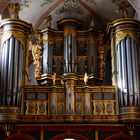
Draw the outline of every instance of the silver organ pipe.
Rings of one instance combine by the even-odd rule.
[[[133,94],[134,98],[134,105],[139,105],[140,104],[139,97],[139,81],[138,76],[139,78],[138,73],[138,53],[137,55],[138,51],[138,48],[136,44],[132,38],[131,40],[132,54],[132,60],[133,66],[132,64],[133,75],[132,73],[133,77],[133,81],[134,87],[133,92],[134,90],[134,96]]]
[[[133,101],[133,95],[134,95],[133,90],[134,86],[133,88],[133,77],[132,72],[133,68],[132,70],[132,63],[133,65],[132,61],[132,57],[131,52],[133,52],[133,48],[130,47],[132,47],[131,44],[131,39],[132,38],[128,37],[124,40],[126,40],[126,47],[127,61],[127,68],[128,82],[128,91],[129,101],[129,105],[131,105],[132,107]]]
[[[120,96],[118,96],[119,106],[119,110],[120,120],[124,122],[133,122],[139,118],[140,110],[139,105],[140,107],[139,90],[139,75],[140,65],[138,61],[139,59],[139,55],[140,51],[139,46],[140,37],[139,39],[140,26],[140,22],[134,19],[128,18],[122,18],[124,19],[119,19],[114,21],[108,25],[108,33],[110,33],[112,42],[114,41],[115,42],[111,44],[111,49],[113,50],[117,47],[115,54],[112,60],[113,60],[117,59],[116,68],[115,67],[115,63],[111,65],[114,67],[116,72],[117,70],[117,76],[111,80],[116,81],[115,85],[117,90],[116,89],[116,93]]]
[[[120,42],[117,47],[117,56],[116,54],[117,58],[117,65],[118,79],[118,90],[119,94],[118,92],[120,100],[119,101],[121,106],[125,105],[124,104],[123,90],[122,81],[122,60],[121,62],[122,58],[121,53],[121,49]]]
[[[9,106],[11,101],[12,95],[12,88],[13,82],[12,84],[13,80],[13,66],[14,54],[15,44],[15,40],[12,36],[10,39],[9,52],[8,57],[9,55],[8,64],[8,80],[7,78],[8,81],[7,88],[8,86],[7,91],[7,103]]]
[[[0,39],[2,44],[1,49],[1,64],[0,68],[1,74],[0,82],[1,90],[0,94],[1,98],[1,106],[0,110],[1,114],[1,121],[3,122],[8,121],[13,122],[17,121],[19,117],[18,115],[21,114],[22,110],[21,106],[23,103],[23,87],[27,80],[27,67],[28,63],[27,58],[28,60],[28,55],[27,51],[28,49],[27,44],[27,40],[32,30],[32,28],[31,24],[29,24],[19,19],[12,19],[11,18],[7,19],[1,20],[0,29],[0,31],[2,39]],[[5,114],[8,114],[8,117],[5,117]]]
[[[128,103],[128,93],[127,95],[128,92],[128,88],[127,90],[128,86],[128,82],[127,84],[128,79],[127,74],[127,70],[126,55],[126,45],[125,40],[122,40],[121,42],[121,46],[122,60],[122,81],[123,91],[124,99],[124,103],[127,107]]]
[[[48,42],[45,44],[44,43],[43,50],[43,58],[42,62],[43,64],[42,63],[43,67],[43,74],[52,74],[52,70],[53,56],[53,45]]]
[[[22,74],[23,72],[23,63],[24,57],[23,50],[23,46],[20,42],[19,44],[19,58],[20,58],[18,62],[19,63],[19,67],[18,70],[19,68],[18,73],[18,90],[17,101],[17,105],[20,106],[21,106],[22,94],[22,88],[23,84],[22,86],[23,78]]]
[[[47,70],[48,56],[48,43],[46,43],[45,45],[44,43],[43,50],[43,73],[47,73],[48,71]]]
[[[7,90],[7,72],[8,74],[7,70],[8,71],[7,67],[8,61],[8,51],[9,41],[7,40],[2,47],[2,58],[1,73],[1,82],[2,80],[1,84],[1,88],[2,90],[1,95],[2,93],[6,96],[1,97],[4,98],[2,100],[3,104],[1,105],[4,105],[6,101],[7,92],[6,88]]]
[[[20,63],[18,63],[20,59],[19,58],[19,51],[20,43],[16,38],[15,42],[15,46],[14,55],[15,55],[14,60],[14,70],[13,75],[14,73],[13,87],[13,104],[14,102],[16,106],[17,104],[17,103],[16,99],[18,95],[16,95],[18,91],[18,79],[19,77],[18,72],[19,68],[18,64]]]
[[[71,29],[75,31],[73,32],[76,32],[76,29],[73,27],[67,27],[64,29],[64,33],[65,31],[66,33],[64,37],[64,73],[76,73],[77,71],[77,55],[76,40],[76,36],[71,33],[71,30],[69,33],[69,28],[73,28]]]
[[[126,106],[130,105],[130,106],[134,105],[138,105],[139,101],[138,97],[139,89],[138,71],[138,57],[137,53],[138,51],[137,46],[134,41],[129,37],[127,37],[119,43],[117,47],[117,61],[118,83],[118,88],[120,101],[120,105],[122,106]]]

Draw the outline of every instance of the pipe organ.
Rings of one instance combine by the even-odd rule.
[[[38,31],[36,38],[37,42],[41,42],[36,44],[33,50],[33,56],[36,63],[37,61],[35,74],[39,84],[50,83],[51,75],[55,74],[59,76],[63,77],[63,74],[69,74],[71,73],[83,77],[86,72],[90,77],[91,79],[95,79],[100,83],[99,81],[103,80],[104,74],[104,69],[103,64],[105,60],[104,52],[104,48],[103,46],[101,51],[100,46],[100,44],[98,47],[99,42],[103,41],[103,37],[99,37],[103,35],[103,34],[95,29],[94,27],[87,30],[82,30],[81,28],[82,24],[79,20],[73,19],[64,19],[58,22],[58,30],[52,29],[53,28],[48,28],[44,30]],[[102,62],[99,60],[102,59]],[[39,52],[39,48],[40,46],[40,50]]]
[[[36,43],[33,45],[32,50],[34,60],[36,68],[35,69],[35,75],[39,85],[44,85],[53,86],[53,90],[49,97],[50,102],[49,107],[50,105],[50,112],[52,116],[56,115],[57,97],[62,96],[65,100],[64,104],[66,109],[64,109],[66,117],[66,120],[73,120],[75,113],[79,112],[81,115],[82,111],[85,115],[90,115],[90,102],[88,102],[90,99],[90,95],[87,91],[90,89],[87,85],[100,85],[103,79],[104,75],[104,69],[103,65],[105,60],[104,51],[104,47],[102,43],[103,41],[103,34],[97,30],[93,27],[87,30],[83,30],[81,21],[74,19],[63,19],[58,22],[58,30],[50,28],[38,31],[36,37]],[[75,93],[79,91],[75,87],[82,85],[87,86],[84,91],[85,93],[84,98],[80,95]],[[60,85],[64,86],[63,93],[65,94],[57,95],[57,89]],[[80,103],[76,103],[76,98],[83,98],[85,105]]]
[[[85,123],[89,124],[96,123],[124,123],[130,124],[129,130],[132,131],[131,123],[140,121],[140,113],[139,72],[140,68],[139,64],[140,42],[140,22],[133,19],[120,19],[109,24],[108,27],[108,33],[110,34],[111,46],[112,78],[112,85],[103,85],[103,81],[108,70],[105,64],[106,55],[105,54],[107,45],[103,33],[94,27],[87,29],[82,29],[82,22],[76,19],[69,18],[57,21],[58,29],[53,29],[48,27],[33,34],[31,25],[19,19],[5,19],[0,22],[0,40],[1,44],[0,53],[0,101],[0,121],[7,123],[4,129],[7,132],[11,131],[8,122],[32,123],[39,123],[43,124],[52,122],[57,123],[62,123],[66,122],[71,123]],[[35,68],[34,72],[38,85],[29,85],[28,82],[28,53],[29,36],[31,33],[35,40],[32,44],[31,47]],[[40,128],[42,130],[47,126],[44,126]]]
[[[23,86],[27,84],[27,76],[28,70],[27,72],[28,60],[27,62],[28,56],[28,52],[27,43],[28,37],[32,30],[31,25],[21,20],[17,19],[6,19],[1,21],[0,25],[1,37],[1,52],[0,50],[1,56],[1,62],[0,69],[1,75],[0,84],[1,82],[0,89],[1,87],[0,96],[0,112],[2,113],[1,120],[2,121],[6,120],[10,120],[12,116],[13,121],[17,120],[18,119],[18,115],[21,114],[23,101]],[[12,114],[11,115],[11,116],[8,115]]]
[[[121,118],[124,122],[126,119],[130,121],[134,121],[138,116],[139,113],[140,115],[140,107],[139,109],[140,104],[139,81],[139,54],[140,50],[139,45],[139,34],[140,30],[139,29],[140,25],[138,21],[131,19],[121,19],[116,21],[115,21],[111,24],[109,24],[108,29],[109,32],[111,32],[111,42],[113,42],[111,48],[112,46],[112,60],[114,64],[113,64],[112,68],[113,80],[111,81],[115,81],[117,82],[113,83],[117,88],[118,96]]]

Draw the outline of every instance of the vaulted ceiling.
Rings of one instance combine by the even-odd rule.
[[[19,14],[19,17],[23,20],[28,21],[26,22],[32,23],[34,30],[40,29],[45,27],[45,23],[44,19],[51,15],[52,21],[52,28],[57,28],[57,21],[63,18],[75,18],[79,19],[84,22],[83,23],[83,27],[88,27],[92,20],[93,20],[95,25],[99,28],[101,27],[105,27],[107,23],[112,21],[121,17],[122,16],[118,13],[116,11],[118,7],[117,3],[114,3],[113,0],[18,0],[21,4],[21,10]],[[5,10],[10,1],[11,0],[0,0],[0,13],[4,15],[5,15],[6,10]],[[137,6],[135,2],[140,0],[129,0],[131,4],[136,6],[134,8],[138,7]],[[130,17],[134,16],[134,9],[133,11],[131,7],[131,12]],[[135,11],[140,12],[140,8]],[[22,2],[25,1],[26,3]],[[17,0],[12,0],[15,1]],[[120,0],[115,0],[118,1]]]

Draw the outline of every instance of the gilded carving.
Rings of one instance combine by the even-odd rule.
[[[103,46],[99,46],[98,48],[98,52],[99,56],[98,54],[99,63],[98,67],[100,72],[100,78],[102,79],[104,77],[105,73],[105,68],[104,70],[105,66],[105,55],[104,57],[105,53],[104,48]]]
[[[55,43],[63,43],[63,38],[61,37],[55,37],[55,41],[54,39]]]
[[[43,42],[44,44],[48,42],[50,45],[54,46],[54,43],[57,41],[63,40],[61,38],[57,38],[57,39],[53,36],[54,37],[50,36],[48,38],[48,35],[44,35],[46,36],[43,36]]]
[[[34,44],[33,45],[30,41],[30,44],[32,52],[34,63],[35,67],[35,71],[34,74],[35,72],[35,76],[38,80],[39,79],[41,78],[42,70],[42,38],[41,34],[37,33],[36,35],[35,33],[35,39],[36,39]]]
[[[17,19],[19,18],[18,13],[19,15],[20,7],[19,3],[10,3],[9,8],[8,6],[9,10],[8,8],[9,12],[10,18]]]
[[[78,63],[81,61],[86,61],[87,60],[87,56],[78,56],[77,59]]]
[[[52,75],[51,76],[53,84],[54,85],[56,85],[56,73],[55,73]]]
[[[115,34],[116,44],[115,43],[116,47],[119,43],[121,41],[124,39],[126,38],[124,37],[130,36],[134,41],[138,43],[138,39],[139,41],[138,37],[138,33],[133,30],[130,30],[126,29],[128,30],[119,31]]]
[[[50,28],[51,28],[51,24],[52,18],[50,14],[47,18],[46,16],[45,22],[46,26]]]
[[[42,49],[41,45],[37,44],[33,44],[35,45],[32,45],[32,53],[35,66],[35,77],[38,79],[42,78],[41,77],[42,72],[41,74],[42,68]]]
[[[46,115],[47,113],[48,107],[47,109],[48,105],[48,101],[46,100],[36,100],[32,101],[34,100],[30,101],[26,100],[26,115]]]
[[[84,82],[86,86],[88,81],[89,76],[88,76],[86,72],[84,76]]]
[[[94,111],[94,115],[103,115],[103,106],[102,101],[94,101],[93,103]]]
[[[82,43],[86,42],[87,38],[83,36],[77,36],[77,43]]]
[[[55,56],[54,54],[53,59],[56,61],[60,60],[58,61],[63,61],[63,56]]]
[[[14,31],[10,30],[12,31],[5,31],[2,36],[3,37],[2,40],[2,44],[11,37],[13,36],[14,37],[20,41],[23,46],[25,46],[26,42],[26,38],[25,34],[19,31]]]
[[[98,57],[99,63],[98,65],[100,77],[101,81],[104,77],[105,73],[105,49],[103,44],[104,38],[104,33],[103,35],[100,31],[99,33],[99,37],[98,44],[99,42],[98,51],[98,55],[99,53]]]
[[[72,27],[68,27],[64,29],[64,36],[67,36],[70,32],[74,38],[75,36],[76,38],[76,29]]]
[[[44,35],[43,38],[43,43],[46,44],[44,43],[48,42],[48,35]]]
[[[115,100],[95,100],[93,101],[94,115],[115,115],[115,109],[114,108]]]
[[[95,44],[97,39],[92,36],[88,36],[90,37],[86,38],[86,41],[87,45],[94,44]]]

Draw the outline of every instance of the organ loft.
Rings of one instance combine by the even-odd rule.
[[[85,28],[83,21],[77,18],[69,17],[55,21],[57,26],[56,28],[51,27],[53,17],[46,18],[44,28],[33,31],[32,25],[20,19],[18,15],[20,6],[17,3],[10,6],[9,14],[10,18],[5,18],[0,21],[0,42],[1,46],[0,51],[0,121],[1,140],[6,140],[19,135],[30,135],[31,139],[42,140],[70,140],[89,140],[93,139],[98,140],[111,140],[111,135],[124,136],[119,138],[134,139],[138,138],[140,127],[139,123],[140,119],[140,110],[139,73],[140,67],[139,63],[140,57],[140,22],[136,19],[124,17],[113,21],[108,24],[106,30],[102,30],[97,27],[94,20]],[[31,75],[29,65],[32,64],[33,75]]]

